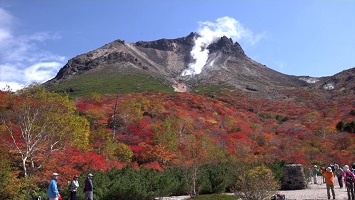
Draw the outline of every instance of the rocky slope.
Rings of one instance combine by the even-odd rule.
[[[148,42],[142,41],[134,43],[129,43],[122,40],[117,40],[92,51],[77,56],[69,60],[67,64],[59,71],[55,78],[44,84],[48,87],[63,83],[69,80],[74,79],[84,74],[92,74],[103,72],[111,74],[124,75],[139,73],[148,75],[158,79],[162,80],[179,92],[187,92],[195,88],[200,85],[217,84],[223,84],[248,93],[253,93],[264,96],[268,98],[282,98],[282,88],[299,88],[319,90],[320,92],[340,94],[346,92],[354,92],[353,78],[355,74],[355,69],[353,68],[330,77],[312,78],[314,77],[300,77],[283,74],[269,68],[251,59],[246,55],[239,44],[224,36],[207,47],[209,51],[208,58],[200,74],[182,76],[182,72],[190,66],[188,65],[195,62],[190,53],[194,45],[194,41],[199,36],[195,33],[190,33],[188,36],[175,39],[162,39]]]

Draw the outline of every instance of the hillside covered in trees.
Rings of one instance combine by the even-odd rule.
[[[4,91],[0,93],[0,120],[1,180],[0,200],[15,196],[38,195],[35,191],[40,191],[45,188],[51,173],[56,172],[60,174],[60,184],[64,185],[76,174],[84,174],[90,171],[98,171],[103,172],[114,169],[122,169],[129,165],[137,170],[150,169],[162,172],[173,167],[181,168],[188,167],[196,170],[205,165],[216,165],[227,162],[271,164],[280,161],[287,163],[300,163],[306,166],[327,164],[336,162],[343,165],[355,162],[355,102],[353,98],[345,96],[332,99],[325,99],[310,91],[299,89],[287,89],[291,97],[283,101],[276,101],[251,97],[241,93],[225,91],[219,94],[175,93],[146,92],[114,95],[91,93],[83,97],[73,99],[68,96],[46,91],[41,85],[32,85],[16,93]]]

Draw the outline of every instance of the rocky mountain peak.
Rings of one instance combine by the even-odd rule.
[[[232,39],[225,36],[223,36],[216,42],[211,44],[208,48],[209,49],[211,53],[219,51],[223,52],[225,54],[229,54],[238,57],[246,57],[246,56],[243,49],[242,48],[237,41],[234,44]]]
[[[189,69],[196,59],[192,57],[191,52],[195,44],[195,40],[201,36],[193,32],[186,36],[175,39],[161,39],[153,41],[140,41],[133,43],[129,43],[119,39],[103,46],[97,49],[77,56],[69,60],[67,64],[59,71],[56,77],[44,84],[48,87],[54,85],[58,85],[69,82],[71,87],[75,90],[80,90],[79,86],[71,85],[72,80],[83,79],[82,77],[95,77],[95,81],[98,75],[105,82],[107,76],[123,76],[135,74],[143,74],[160,81],[165,85],[170,85],[175,91],[184,92],[191,91],[200,85],[224,84],[233,88],[258,95],[263,95],[275,99],[280,99],[284,97],[279,92],[281,88],[313,88],[325,90],[331,92],[340,91],[348,91],[349,83],[355,76],[354,70],[331,77],[320,78],[313,82],[308,82],[313,77],[301,77],[286,75],[271,69],[253,60],[246,55],[238,42],[234,43],[232,39],[224,36],[207,47],[208,51],[208,58],[202,68],[201,73],[187,76],[183,74],[184,70]],[[353,91],[354,86],[351,85]]]
[[[133,44],[136,45],[134,46],[145,48],[150,48],[159,50],[164,51],[177,51],[181,50],[180,46],[193,46],[194,42],[194,37],[195,39],[198,35],[197,33],[191,32],[188,36],[175,39],[161,39],[153,41],[139,41]]]

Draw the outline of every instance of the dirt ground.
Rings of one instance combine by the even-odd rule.
[[[281,194],[285,195],[286,199],[291,200],[291,199],[298,200],[311,200],[315,199],[319,200],[323,199],[327,199],[327,195],[326,184],[322,182],[322,177],[318,175],[317,184],[310,183],[307,189],[299,190],[279,191],[277,191]],[[334,186],[335,194],[335,199],[340,200],[346,200],[348,199],[347,192],[345,186],[341,189],[338,183],[338,181],[336,177],[335,178],[335,182]],[[332,196],[331,194],[331,198],[332,200]]]
[[[322,182],[322,177],[318,176],[318,184],[316,184],[310,183],[306,189],[300,190],[290,190],[285,191],[283,190],[277,192],[280,194],[285,195],[286,199],[289,200],[320,200],[327,199],[327,195],[326,184]],[[337,178],[335,178],[335,183],[334,187],[335,193],[335,199],[338,200],[347,200],[348,198],[346,188],[344,187],[341,189],[338,183]],[[189,199],[189,196],[175,196],[173,197],[164,197],[158,199],[160,200],[185,200]],[[332,200],[332,195],[331,198]]]

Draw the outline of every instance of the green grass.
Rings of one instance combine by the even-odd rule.
[[[194,90],[194,92],[198,94],[209,95],[217,94],[218,95],[222,95],[224,91],[230,91],[234,89],[234,87],[227,85],[223,83],[221,83],[217,85],[201,85],[197,86]]]
[[[200,195],[196,197],[190,199],[193,200],[235,200],[237,199],[236,196],[232,195],[222,194],[211,194],[207,195]]]
[[[139,93],[149,91],[171,93],[173,92],[173,88],[169,85],[164,85],[158,80],[148,75],[138,74],[116,75],[104,73],[96,73],[94,74],[83,74],[67,81],[59,85],[56,85],[49,88],[48,89],[55,92],[66,92],[72,97],[81,97],[93,92],[100,94],[113,94],[120,93],[124,94],[133,93]],[[68,88],[73,89],[73,92],[68,93]]]

